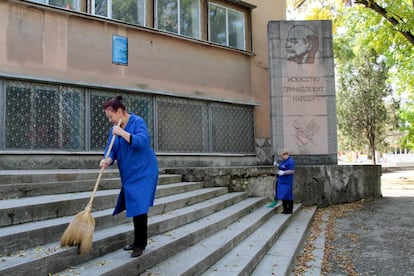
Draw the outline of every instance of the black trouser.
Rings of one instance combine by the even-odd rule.
[[[293,212],[293,200],[282,200],[283,211],[286,212]]]
[[[133,217],[134,231],[134,241],[133,246],[138,248],[145,249],[147,244],[147,233],[148,215],[146,214],[140,214],[142,215],[135,216]]]

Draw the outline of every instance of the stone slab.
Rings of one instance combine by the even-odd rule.
[[[271,93],[270,97],[272,140],[273,153],[276,157],[281,149],[288,148],[291,155],[328,155],[332,158],[309,158],[310,164],[337,164],[336,98],[333,55],[331,22],[326,20],[312,20],[310,21],[269,21],[268,26],[268,35]],[[303,159],[299,157],[296,162],[300,166]]]

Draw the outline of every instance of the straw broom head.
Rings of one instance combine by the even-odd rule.
[[[84,211],[79,212],[73,219],[61,237],[60,242],[61,246],[79,246],[79,254],[84,255],[90,252],[92,247],[94,230],[95,230],[95,220],[91,213],[91,206],[92,205],[88,204]]]

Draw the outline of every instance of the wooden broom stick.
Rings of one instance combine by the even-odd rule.
[[[95,220],[91,213],[92,208],[92,204],[104,170],[106,168],[102,167],[101,168],[90,199],[84,210],[77,214],[68,226],[61,238],[60,242],[62,246],[74,246],[79,245],[79,255],[85,255],[90,252],[92,247],[93,241],[93,236],[95,228]],[[111,141],[104,159],[108,158],[115,140],[116,135],[113,134]],[[121,125],[122,120],[119,120],[117,127]]]

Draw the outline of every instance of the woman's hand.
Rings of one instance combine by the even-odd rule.
[[[112,133],[116,135],[121,136],[125,133],[125,129],[124,131],[120,126],[113,126]]]
[[[131,140],[131,136],[130,133],[129,133],[123,129],[119,126],[113,126],[112,133],[119,136],[124,138],[129,144]]]
[[[281,175],[289,175],[294,173],[294,170],[288,170],[284,171],[280,170],[276,172],[278,173],[276,174]]]
[[[102,167],[106,168],[111,165],[113,160],[111,160],[113,159],[109,157],[105,159],[102,159],[100,162],[100,167]]]

